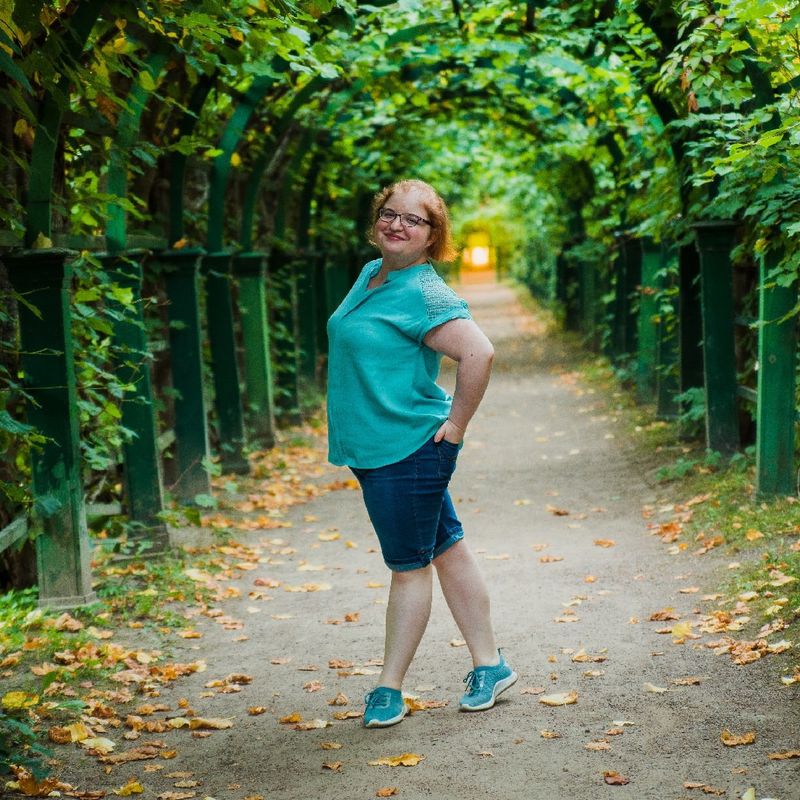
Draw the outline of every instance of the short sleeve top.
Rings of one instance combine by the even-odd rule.
[[[432,436],[449,414],[452,398],[437,384],[441,355],[424,344],[424,336],[434,328],[454,319],[471,319],[467,303],[456,295],[428,262],[388,272],[386,283],[370,290],[368,284],[381,268],[381,259],[366,264],[350,291],[328,321],[329,352],[328,375],[328,460],[334,464],[369,469],[397,462],[414,452]]]

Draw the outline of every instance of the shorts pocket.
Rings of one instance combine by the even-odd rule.
[[[449,478],[455,470],[456,462],[460,447],[459,445],[443,439],[437,444],[437,451],[439,459],[439,477]]]

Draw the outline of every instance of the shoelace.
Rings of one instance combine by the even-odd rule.
[[[475,670],[471,670],[463,681],[466,685],[467,694],[474,694],[480,691],[484,682],[485,674],[484,672],[477,673]]]
[[[364,699],[368,709],[373,708],[388,707],[390,703],[390,698],[388,694],[384,693],[379,693],[374,691],[367,694]]]

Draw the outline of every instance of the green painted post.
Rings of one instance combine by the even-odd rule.
[[[202,336],[199,305],[200,292],[198,266],[204,250],[197,248],[184,249],[160,251],[155,258],[165,275],[165,288],[168,299],[169,341],[173,389],[176,393],[174,401],[175,459],[177,478],[171,489],[177,500],[184,504],[192,504],[196,496],[210,493],[211,487],[207,465],[210,456],[203,379]]]
[[[580,293],[580,280],[579,265],[573,252],[569,250],[561,255],[563,262],[562,267],[563,271],[565,300],[564,311],[564,324],[566,329],[572,331],[579,331],[581,322]]]
[[[294,273],[292,255],[276,244],[270,254],[268,264],[268,287],[275,334],[272,338],[273,361],[275,365],[274,377],[276,413],[284,424],[299,424],[301,420],[298,383],[299,361],[296,330],[297,308],[297,296],[296,277]]]
[[[22,302],[18,308],[24,385],[33,400],[27,404],[27,421],[45,437],[45,442],[31,453],[33,485],[39,534],[36,540],[39,604],[47,607],[68,608],[90,603],[96,600],[91,584],[90,555],[81,477],[78,418],[73,346],[70,326],[69,295],[72,275],[69,261],[74,254],[68,250],[29,250],[3,257],[12,285],[38,312]]]
[[[230,281],[231,254],[226,252],[214,252],[201,257],[206,283],[206,309],[214,387],[214,404],[216,413],[222,471],[238,474],[248,474],[249,464],[244,454],[245,436],[237,355]]]
[[[203,266],[206,277],[206,301],[208,332],[211,350],[211,362],[215,391],[215,402],[222,466],[224,471],[242,474],[249,472],[249,465],[243,451],[245,446],[245,429],[240,386],[230,280],[231,254],[225,251],[225,204],[232,165],[231,157],[239,143],[256,106],[264,97],[276,80],[275,76],[257,76],[237,105],[227,123],[219,142],[220,154],[213,160],[210,177],[207,240],[208,253],[203,257]],[[279,61],[278,56],[273,61],[273,66],[277,66]]]
[[[796,421],[795,396],[797,345],[797,316],[792,314],[798,299],[797,281],[790,287],[778,286],[770,274],[780,260],[780,254],[773,251],[760,259],[758,368],[756,491],[758,496],[785,495],[795,494],[794,462]]]
[[[335,258],[324,265],[326,309],[328,318],[334,312],[351,288],[350,271],[346,260]]]
[[[611,305],[611,330],[609,340],[609,355],[615,364],[625,354],[625,329],[624,322],[626,306],[624,296],[626,261],[624,243],[624,234],[618,232],[615,236],[616,248],[612,264],[612,279],[613,299]]]
[[[317,363],[317,319],[318,289],[315,280],[315,257],[309,250],[312,207],[314,191],[322,160],[322,155],[318,150],[312,157],[299,199],[297,234],[298,258],[296,262],[297,286],[298,328],[300,353],[299,358],[300,378],[309,384],[316,383]]]
[[[163,509],[162,485],[154,403],[151,379],[151,356],[148,348],[141,295],[143,274],[142,263],[144,251],[128,251],[123,255],[104,255],[102,260],[112,279],[123,289],[128,289],[131,294],[131,305],[116,304],[118,316],[113,329],[114,344],[126,355],[120,357],[116,372],[121,381],[130,388],[126,391],[121,405],[122,425],[134,433],[134,437],[123,445],[125,494],[129,519],[137,525],[131,535],[131,542],[153,553],[161,553],[169,549],[169,537],[166,525],[159,517]]]
[[[248,432],[254,443],[263,448],[272,448],[275,444],[274,392],[270,353],[269,325],[267,312],[265,254],[257,252],[248,252],[235,255],[233,262],[233,270],[239,285],[239,306],[242,331]]]
[[[679,391],[682,395],[693,389],[704,388],[704,363],[700,267],[700,258],[696,245],[692,242],[680,247],[678,253],[678,322],[677,341],[679,365],[678,371]],[[691,425],[681,425],[680,435],[685,439],[695,434]],[[689,403],[684,401],[680,410],[684,413]]]
[[[323,356],[327,356],[328,350],[327,330],[328,308],[328,302],[326,278],[326,257],[323,250],[314,255],[314,277],[317,298],[316,309],[317,350]],[[324,371],[320,377],[324,379]]]
[[[653,402],[656,394],[656,371],[658,336],[658,311],[659,273],[662,267],[663,259],[662,247],[648,237],[641,240],[641,282],[639,286],[637,333],[638,346],[636,352],[636,390],[637,400],[641,403]]]
[[[595,266],[584,259],[577,263],[578,291],[577,301],[579,312],[579,327],[588,345],[594,349],[597,344],[596,340],[598,304],[597,289],[597,276]]]
[[[623,275],[624,279],[619,289],[621,306],[621,319],[622,335],[621,340],[622,346],[621,357],[624,362],[634,358],[638,345],[638,317],[636,307],[633,299],[637,294],[641,281],[642,269],[642,249],[639,241],[634,237],[626,235],[622,243],[625,266]]]
[[[137,139],[141,117],[153,91],[137,80],[127,95],[125,109],[118,122],[117,131],[109,157],[107,188],[110,197],[106,235],[108,253],[102,260],[119,285],[131,292],[131,306],[117,304],[117,318],[114,324],[114,343],[127,354],[117,365],[117,372],[124,383],[131,387],[126,391],[122,404],[122,425],[134,433],[132,439],[123,445],[125,494],[129,519],[138,526],[131,534],[132,542],[152,553],[161,553],[169,549],[169,536],[165,523],[159,519],[163,504],[160,458],[156,430],[156,414],[150,374],[151,358],[148,348],[142,307],[143,251],[127,250],[127,213],[122,202],[127,196],[128,175],[130,152]],[[150,77],[148,84],[155,85],[167,60],[167,53],[155,51],[148,56],[142,74]]]
[[[678,355],[678,332],[675,307],[676,299],[675,289],[678,277],[676,259],[676,251],[671,247],[666,249],[662,274],[659,285],[664,292],[661,301],[657,334],[657,365],[656,370],[657,418],[663,420],[672,420],[678,417],[680,409],[676,398],[680,391]]]
[[[317,289],[314,278],[314,257],[305,249],[294,264],[297,280],[297,300],[299,355],[298,363],[300,379],[307,384],[315,383],[317,368],[317,333],[316,329],[317,319]]]
[[[679,265],[679,299],[678,303],[679,319],[680,388],[682,393],[691,388],[704,386],[704,356],[702,342],[702,313],[700,267],[700,257],[695,243],[680,246],[678,254]]]
[[[176,392],[174,400],[175,460],[175,482],[170,488],[179,503],[188,505],[193,503],[196,496],[209,494],[211,490],[210,476],[206,466],[210,459],[207,408],[204,394],[201,321],[200,308],[199,261],[204,252],[201,248],[181,248],[158,252],[156,259],[164,273],[166,293],[169,301],[168,310],[171,371],[173,388]],[[175,150],[169,156],[169,242],[173,246],[185,238],[184,213],[184,189],[188,155]],[[202,108],[216,81],[216,75],[201,77],[191,95],[185,111],[178,124],[176,138],[191,135],[199,121]]]
[[[737,223],[728,220],[694,224],[697,247],[700,258],[706,410],[706,444],[709,449],[729,456],[739,449],[739,435],[737,409],[737,381],[735,357],[732,269],[730,255],[736,237]]]

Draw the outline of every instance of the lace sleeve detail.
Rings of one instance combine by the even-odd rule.
[[[467,303],[456,295],[433,270],[420,272],[419,281],[428,320],[434,320],[444,316],[451,312],[453,317],[462,316],[468,311]]]

